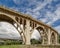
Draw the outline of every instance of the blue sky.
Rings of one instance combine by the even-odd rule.
[[[51,26],[55,29],[60,33],[60,0],[0,0],[0,5],[2,5],[14,10],[18,11],[22,13],[29,14],[33,17],[39,20],[40,20],[45,23],[49,25],[50,26]]]

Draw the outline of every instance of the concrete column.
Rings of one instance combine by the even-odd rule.
[[[26,41],[26,45],[30,45],[30,20],[27,19],[26,22],[26,26],[25,33]]]
[[[36,22],[34,26],[36,27],[36,25],[37,27]]]
[[[18,17],[16,17],[16,21],[18,22]],[[16,28],[17,28],[18,31],[18,24]]]
[[[48,29],[48,43],[50,46],[51,42],[50,43],[51,36],[50,29]]]
[[[57,33],[55,33],[56,35],[55,34],[56,40],[56,44],[58,44],[58,37]]]
[[[33,23],[33,30],[34,28],[34,21]]]
[[[20,24],[22,24],[22,17],[20,17]]]
[[[36,23],[34,21],[34,29],[36,27]]]
[[[33,29],[33,21],[31,21],[31,26]]]
[[[20,23],[20,18],[18,18],[18,22]]]
[[[23,28],[24,30],[24,18],[22,18],[22,22]]]

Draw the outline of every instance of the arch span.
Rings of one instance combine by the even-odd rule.
[[[36,26],[32,33],[31,35],[32,35],[32,40],[33,38],[38,39],[38,37],[35,37],[38,36],[39,36],[41,44],[48,44],[48,37],[47,33],[46,33],[44,28],[40,26],[37,27]],[[34,38],[33,36],[35,33],[35,36]],[[39,32],[39,33],[38,34],[38,32]]]
[[[21,28],[20,24],[15,20],[17,19],[10,17],[12,16],[8,16],[4,14],[0,14],[0,22],[4,21],[2,22],[8,22],[14,26],[20,34],[20,36],[23,32],[23,34],[22,38],[24,38],[23,41],[25,44],[25,35],[23,31]],[[17,28],[18,26],[22,31],[21,33]],[[16,26],[13,25],[16,23],[17,27]]]
[[[36,28],[39,32],[41,36],[42,42],[42,44],[47,44],[48,42],[48,37],[47,33],[46,33],[44,28],[40,26]]]

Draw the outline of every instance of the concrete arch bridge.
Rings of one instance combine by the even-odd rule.
[[[48,45],[53,44],[58,44],[58,32],[51,27],[45,24],[40,21],[37,20],[33,18],[29,15],[22,14],[18,12],[14,11],[4,7],[0,7],[0,21],[5,21],[11,23],[17,30],[20,34],[23,40],[23,43],[28,44],[26,45],[31,44],[30,42],[31,36],[34,30],[34,29],[38,30],[39,34],[40,33],[42,40],[42,44],[50,44]],[[16,24],[16,25],[15,26],[15,24]]]

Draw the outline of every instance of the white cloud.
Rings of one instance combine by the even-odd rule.
[[[55,12],[57,18],[60,19],[60,6],[58,6],[56,11]]]
[[[31,36],[31,39],[37,39],[37,40],[41,39],[40,32],[39,34],[38,30],[34,29],[34,30]]]
[[[20,35],[17,30],[15,29],[15,27],[13,27],[13,25],[10,24],[10,23],[7,23],[7,22],[0,22],[0,37],[3,38],[5,37],[5,38],[16,38],[17,39],[20,38]],[[2,37],[1,36],[2,36]],[[17,37],[17,38],[16,37]]]
[[[38,11],[42,8],[47,4],[51,2],[53,0],[44,0],[44,2],[43,3],[39,3],[35,9],[33,10],[34,12]]]
[[[55,6],[58,8],[54,12],[47,11],[47,13],[46,13],[46,18],[45,19],[47,18],[47,20],[46,21],[49,20],[47,24],[50,25],[50,26],[53,25],[54,22],[57,20],[59,20],[60,19],[60,5]],[[60,26],[53,27],[60,33]],[[45,21],[44,19],[41,20]],[[50,20],[49,19],[50,19]]]
[[[50,18],[50,21],[46,24],[48,24],[52,25],[56,20],[60,19],[60,6],[58,6],[55,12],[52,13],[52,12],[47,11],[46,15],[49,20]]]
[[[27,10],[26,14],[29,14],[35,17],[36,18],[40,15],[39,10],[41,10],[41,8],[42,8],[47,4],[51,2],[53,0],[44,0],[43,2],[39,2],[36,0],[25,0],[29,2],[30,3],[26,5],[29,6],[30,6],[34,4],[36,7],[34,9],[28,8],[26,8],[26,12]],[[24,3],[24,0],[21,1],[21,0],[16,1],[18,0],[12,0],[16,3],[15,4],[19,5],[20,4],[21,6],[21,3]],[[19,10],[18,7],[17,9]]]
[[[39,19],[43,22],[47,22],[48,20],[48,18]]]
[[[18,0],[13,0],[16,5],[20,5],[26,1],[27,2],[28,2],[27,6],[31,6],[30,5],[38,3],[37,0],[20,0],[16,1]]]
[[[51,4],[52,3],[50,2],[54,0],[43,0],[45,1],[41,3],[42,2],[37,2],[37,0],[26,0],[30,3],[26,5],[29,6],[33,4],[36,6],[34,9],[28,8],[26,8],[26,12],[27,10],[26,14],[30,14],[31,15],[35,18],[37,18],[41,15],[39,11],[40,10],[46,6],[47,4]],[[56,5],[56,9],[57,7],[56,11],[53,12],[45,10],[46,11],[45,18],[41,19],[40,20],[44,22],[47,22],[48,25],[52,25],[56,20],[60,19],[60,5]],[[21,3],[25,2],[23,1],[25,0],[13,0],[16,5],[21,5]],[[20,8],[18,7],[12,7],[13,9],[19,11]],[[55,9],[50,5],[47,7],[52,9],[51,10]],[[59,25],[59,27],[54,27],[58,30],[56,31],[59,31],[60,27]],[[55,0],[53,1],[58,1],[56,0]],[[43,13],[43,12],[42,11],[42,13]],[[38,34],[38,33],[37,32],[37,34]]]
[[[46,19],[47,17],[49,21],[50,22],[46,23],[51,25],[54,21],[58,20],[57,19],[55,13],[54,13],[47,11],[46,15]],[[49,19],[50,19],[51,20],[49,20]]]
[[[9,8],[16,11],[19,11],[20,8],[14,6],[12,7]]]
[[[15,4],[20,4],[21,0],[13,0]]]

